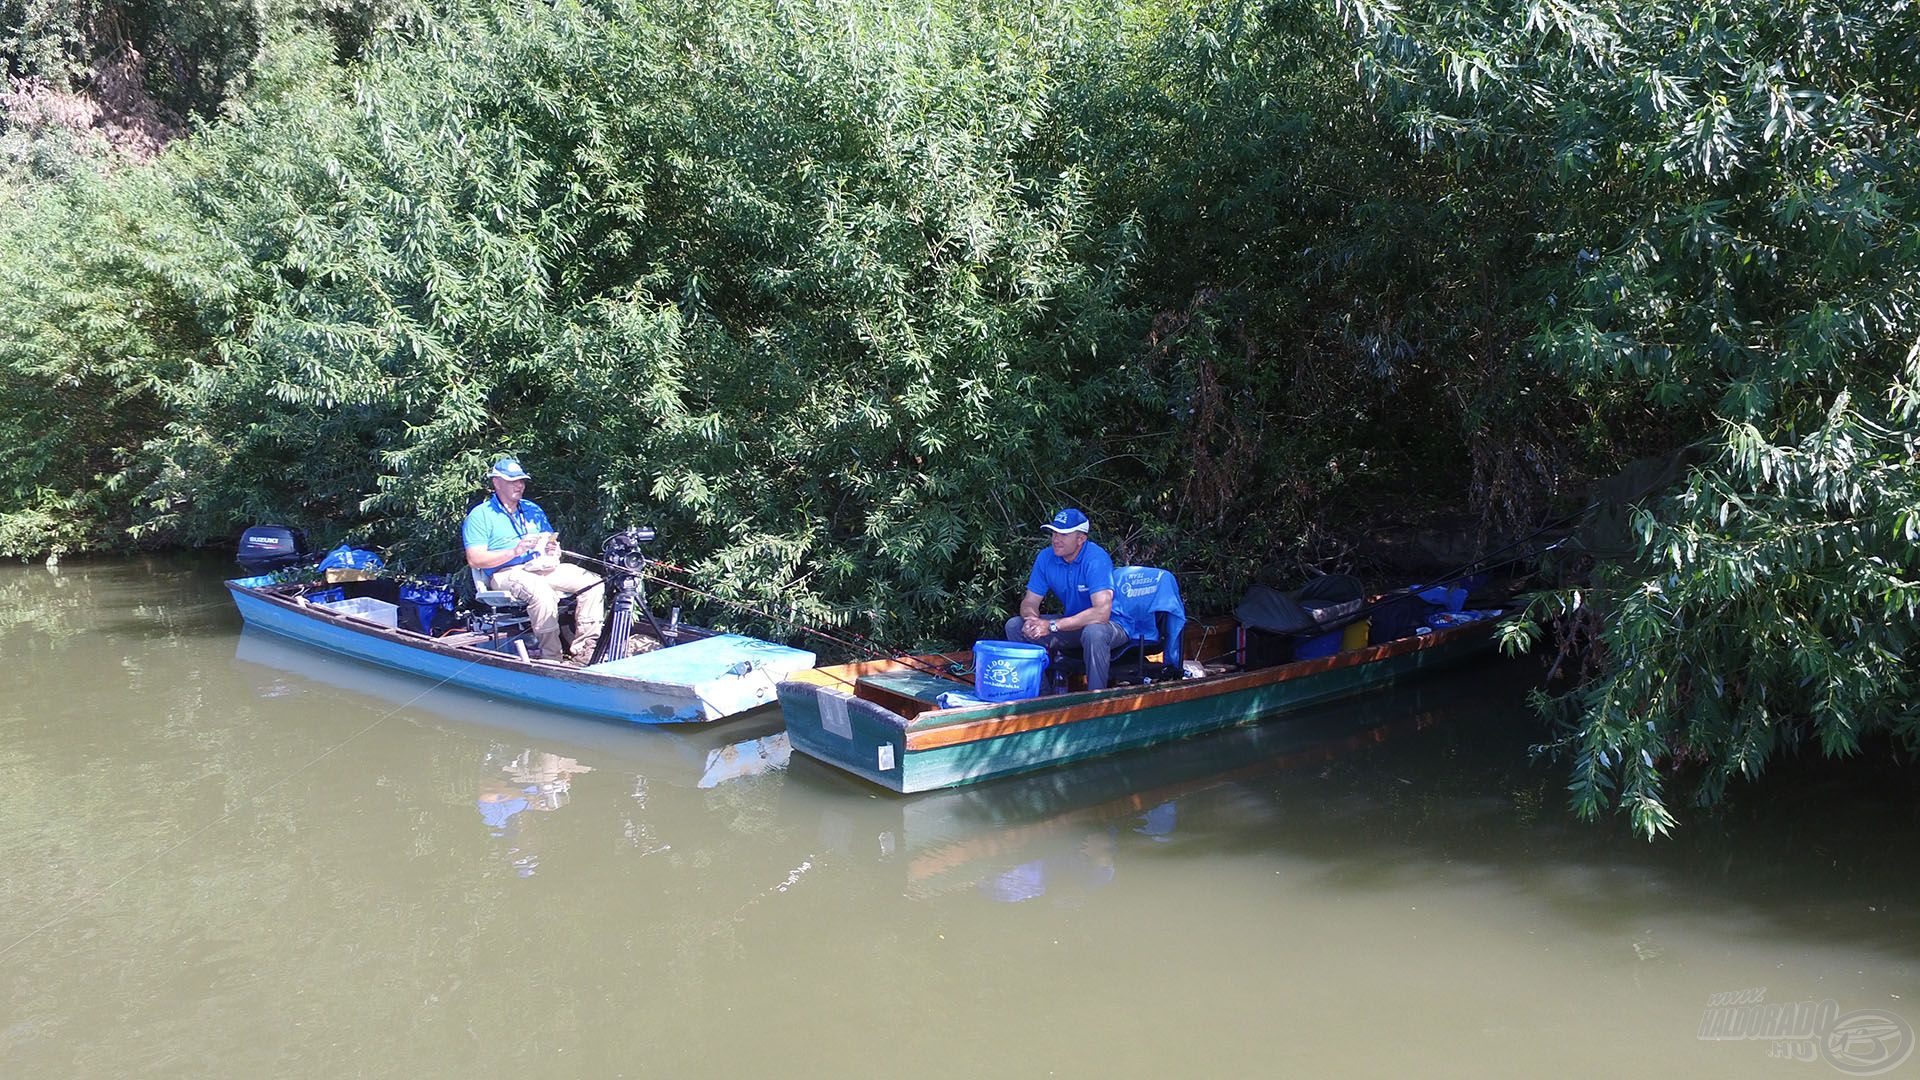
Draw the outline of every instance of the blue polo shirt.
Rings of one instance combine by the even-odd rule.
[[[463,543],[465,547],[483,546],[490,551],[511,549],[525,536],[540,532],[556,532],[541,507],[530,499],[521,499],[515,512],[508,512],[496,493],[470,510],[463,523]],[[488,574],[533,560],[539,553],[530,551],[500,566],[488,569]]]
[[[1061,599],[1065,615],[1071,616],[1092,607],[1092,593],[1114,590],[1113,564],[1108,552],[1089,540],[1071,564],[1055,554],[1049,546],[1038,551],[1026,589],[1043,597],[1050,592]]]

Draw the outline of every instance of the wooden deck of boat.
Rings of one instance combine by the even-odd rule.
[[[958,677],[916,670],[883,672],[859,677],[857,695],[904,713],[909,710],[915,713],[939,708],[938,699],[942,694],[958,691],[971,691],[972,684]]]

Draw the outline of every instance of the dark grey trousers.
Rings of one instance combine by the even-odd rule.
[[[1090,624],[1078,631],[1065,631],[1055,634],[1044,634],[1038,639],[1029,638],[1024,634],[1022,617],[1014,616],[1004,626],[1004,640],[1037,644],[1050,648],[1080,646],[1084,653],[1088,690],[1104,689],[1108,685],[1111,656],[1128,644],[1129,638],[1125,631],[1111,622]]]

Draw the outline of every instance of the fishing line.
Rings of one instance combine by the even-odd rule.
[[[656,567],[691,576],[693,571],[649,556],[639,570],[630,570],[615,567],[605,561],[569,550],[567,554],[584,563],[590,563],[611,571],[633,573],[664,586],[677,589],[770,621],[791,627],[797,631],[867,657],[891,660],[943,679],[951,678],[940,666],[928,663],[911,654],[884,645],[854,631],[845,631],[847,638],[817,628],[792,616],[784,616],[648,571]]]
[[[881,658],[904,664],[943,679],[949,677],[940,666],[928,663],[911,654],[883,645],[853,631],[846,631],[852,641],[818,629],[791,616],[782,616],[740,601],[730,599],[685,583],[641,572],[661,585],[684,591],[774,622],[786,624],[800,632],[874,658]]]
[[[947,672],[912,655],[887,646],[850,630],[845,637],[829,633],[791,616],[783,616],[650,571],[653,567],[692,577],[693,571],[662,560],[647,558],[638,571],[616,566],[580,552],[566,551],[575,560],[618,573],[630,572],[652,581],[782,625],[856,653],[895,661],[941,678],[949,678]],[[1522,536],[1424,584],[1422,588],[1436,588],[1461,579],[1477,569],[1487,570],[1508,565],[1557,549],[1566,538],[1548,545],[1541,551],[1493,563],[1494,558],[1524,545],[1549,532],[1577,521],[1603,504],[1604,500],[1596,500],[1581,509],[1552,520]],[[1364,605],[1338,623],[1321,626],[1321,630],[1351,623],[1391,600],[1415,592],[1410,587],[1392,591]],[[602,584],[597,583],[570,595],[578,595]]]

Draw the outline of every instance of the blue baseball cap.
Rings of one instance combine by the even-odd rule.
[[[1076,508],[1063,508],[1043,528],[1057,533],[1090,532],[1090,523],[1086,515]]]
[[[506,457],[500,459],[495,462],[489,474],[489,478],[497,478],[513,481],[522,481],[530,479],[530,474],[526,472],[516,458]]]

